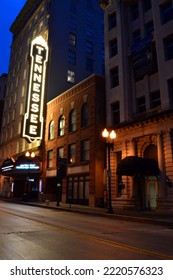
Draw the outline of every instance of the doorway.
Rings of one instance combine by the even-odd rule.
[[[147,183],[146,200],[146,205],[147,209],[155,210],[157,207],[158,190],[158,184],[157,180],[150,179]]]

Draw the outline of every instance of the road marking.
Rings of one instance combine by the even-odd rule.
[[[101,238],[88,234],[83,233],[78,231],[53,225],[50,224],[42,221],[40,221],[35,218],[26,217],[19,214],[14,213],[7,210],[1,209],[1,211],[2,211],[15,216],[26,219],[31,220],[34,222],[39,223],[43,225],[48,228],[50,228],[57,231],[60,231],[78,236],[81,238],[83,238],[97,242],[103,244],[108,245],[115,248],[119,248],[125,250],[134,252],[139,254],[146,255],[165,260],[173,260],[173,256],[153,251],[140,248],[123,243],[118,242],[106,239]]]
[[[103,244],[118,248],[134,252],[145,255],[148,255],[156,258],[167,260],[173,260],[173,256],[168,255],[149,250],[144,249],[118,242],[109,240],[108,239],[104,239],[80,232],[74,230],[63,228],[56,226],[50,226],[51,228],[55,228],[55,230],[62,231],[66,232],[67,233],[73,234],[83,238],[98,242]]]

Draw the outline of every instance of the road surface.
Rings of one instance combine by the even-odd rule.
[[[173,228],[157,225],[146,224],[129,221],[117,220],[99,216],[82,214],[59,210],[42,208],[0,201],[0,259],[3,260],[91,260],[157,260],[165,259],[166,260],[173,259],[173,244],[172,240],[173,234]]]

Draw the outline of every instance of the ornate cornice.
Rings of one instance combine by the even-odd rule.
[[[16,18],[12,24],[10,28],[10,30],[13,34],[15,37],[18,34],[28,21],[31,17],[35,11],[38,7],[44,0],[27,0],[27,1]]]
[[[114,3],[116,0],[102,0],[100,1],[99,2],[99,6],[103,9],[108,8],[106,7]]]

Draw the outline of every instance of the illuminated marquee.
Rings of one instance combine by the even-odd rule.
[[[48,47],[44,39],[40,36],[32,41],[31,46],[30,55],[31,59],[30,70],[30,75],[28,89],[28,96],[26,110],[23,120],[22,137],[26,138],[30,142],[37,140],[41,140],[43,135],[43,111],[44,99],[45,81],[46,65],[48,58]]]

